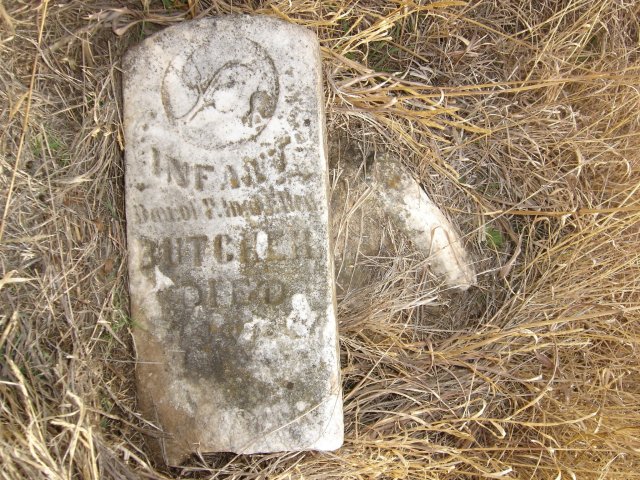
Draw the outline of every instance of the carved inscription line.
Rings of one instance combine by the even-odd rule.
[[[290,294],[283,282],[275,278],[267,280],[253,280],[244,278],[233,280],[219,279],[197,280],[184,280],[164,289],[163,293],[171,304],[186,312],[191,312],[197,307],[209,308],[232,307],[244,307],[259,304],[276,306],[281,304]]]
[[[214,166],[209,164],[191,163],[187,161],[183,161],[170,155],[162,155],[156,147],[151,147],[151,170],[153,175],[170,185],[174,184],[185,189],[194,188],[197,192],[213,187],[222,190],[239,188],[243,186],[252,187],[265,183],[267,179],[264,166],[265,162],[271,163],[279,173],[283,173],[287,165],[284,148],[291,143],[291,138],[287,135],[282,137],[275,143],[275,147],[261,153],[255,158],[243,157],[241,166],[237,167],[229,164]]]
[[[293,194],[287,191],[277,191],[272,188],[265,193],[254,195],[247,199],[240,200],[218,199],[211,197],[203,198],[200,202],[192,201],[176,206],[154,207],[147,207],[141,204],[133,206],[135,221],[140,224],[151,223],[170,223],[185,222],[204,219],[261,216],[269,216],[281,214],[288,214],[298,212],[314,212],[318,210],[318,205],[312,197]]]
[[[197,220],[202,217],[202,213],[198,213],[200,207],[193,201],[177,206],[151,207],[148,208],[143,205],[134,205],[133,210],[135,218],[134,219],[137,223],[142,224],[150,222],[155,223],[173,223]]]
[[[313,248],[311,233],[307,228],[292,232],[267,232],[262,230],[244,235],[236,242],[227,234],[185,236],[181,237],[165,237],[157,240],[144,237],[137,239],[141,246],[140,270],[150,278],[156,278],[160,275],[169,277],[171,281],[168,285],[162,287],[163,295],[170,300],[172,305],[180,305],[184,311],[191,311],[199,306],[207,308],[248,306],[258,304],[278,306],[292,293],[287,290],[285,283],[277,278],[261,279],[242,278],[229,280],[216,278],[201,279],[191,276],[184,278],[184,269],[192,273],[194,268],[203,267],[209,257],[219,264],[238,262],[245,267],[261,264],[310,260],[321,257],[321,253]]]
[[[210,165],[198,164],[192,165],[187,162],[183,162],[173,157],[169,156],[163,159],[158,149],[152,146],[152,172],[156,177],[164,179],[169,184],[175,184],[184,188],[190,188],[192,181],[195,189],[201,191],[204,189],[205,183],[209,178],[208,174],[214,173],[214,167]]]
[[[260,263],[279,262],[320,258],[320,253],[313,248],[311,232],[307,229],[303,229],[286,233],[280,232],[269,232],[261,231],[241,236],[238,242],[234,242],[231,236],[222,233],[211,236],[201,235],[178,237],[167,237],[156,240],[150,238],[142,237],[138,240],[142,247],[140,256],[141,260],[140,268],[144,271],[150,272],[157,266],[164,272],[172,270],[178,267],[187,268],[203,266],[205,259],[212,258],[217,264],[224,264],[234,261],[238,261],[244,266],[250,266]]]

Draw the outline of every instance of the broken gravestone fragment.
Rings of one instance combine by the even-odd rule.
[[[329,248],[326,152],[319,48],[315,35],[304,29],[270,17],[228,16],[185,23],[157,33],[129,51],[124,62],[124,118],[126,145],[126,201],[131,303],[137,359],[138,404],[146,418],[163,428],[156,448],[168,464],[177,465],[194,451],[249,453],[306,450],[334,450],[342,444],[343,425],[332,262]]]
[[[404,232],[417,249],[429,259],[429,265],[433,272],[441,276],[447,285],[464,290],[476,283],[476,276],[461,239],[454,227],[402,164],[393,157],[382,155],[375,162],[368,181],[374,192],[376,198],[399,229]]]
[[[336,275],[338,290],[342,292],[366,286],[372,273],[366,269],[367,257],[376,257],[384,250],[392,251],[391,239],[383,233],[383,226],[389,222],[393,229],[406,237],[417,251],[426,258],[430,270],[450,287],[465,290],[476,283],[476,275],[461,238],[451,223],[401,163],[392,156],[381,154],[370,165],[357,167],[351,161],[340,164],[340,173],[334,184],[332,195],[332,220],[335,242]]]

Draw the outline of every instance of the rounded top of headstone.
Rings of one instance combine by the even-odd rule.
[[[165,29],[144,40],[140,46],[129,51],[124,60],[125,69],[140,68],[139,58],[143,56],[138,49],[148,49],[167,58],[167,66],[161,71],[148,73],[161,75],[160,95],[167,121],[184,141],[202,148],[218,149],[242,144],[256,139],[274,117],[281,101],[281,76],[288,73],[278,71],[277,62],[267,45],[296,42],[300,48],[310,40],[315,41],[315,35],[309,30],[273,17],[253,15],[225,15],[186,22],[172,27],[172,36],[165,34]],[[185,33],[176,37],[177,29]],[[176,41],[182,44],[177,49]]]

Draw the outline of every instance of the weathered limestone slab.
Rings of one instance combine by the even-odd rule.
[[[431,269],[443,278],[446,284],[458,289],[465,290],[476,283],[476,276],[459,234],[443,213],[399,161],[392,157],[381,155],[375,163],[368,181],[382,207],[399,229],[405,233],[415,246],[420,251],[428,258]]]
[[[332,222],[335,239],[335,255],[337,286],[340,293],[366,286],[373,272],[367,265],[366,257],[375,257],[393,249],[390,238],[382,234],[384,227],[389,223],[393,231],[402,235],[410,242],[414,250],[423,255],[430,270],[452,289],[465,290],[476,283],[476,274],[461,238],[454,226],[433,202],[409,172],[397,159],[381,153],[371,164],[365,167],[346,162],[340,165],[340,175],[333,185],[332,204]]]
[[[332,262],[329,249],[327,173],[319,49],[315,36],[305,29],[268,17],[227,16],[181,24],[157,33],[129,51],[124,60],[124,112],[126,147],[126,201],[131,301],[136,349],[139,406],[147,419],[161,426],[165,435],[158,446],[168,464],[179,464],[191,452],[229,451],[239,453],[336,449],[342,444],[343,428]]]

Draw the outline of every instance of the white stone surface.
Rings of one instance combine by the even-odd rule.
[[[339,175],[334,184],[331,204],[337,286],[340,294],[367,286],[377,274],[368,259],[394,251],[390,237],[382,234],[385,228],[398,232],[411,243],[412,251],[418,251],[425,259],[429,270],[438,276],[447,286],[463,291],[476,283],[476,274],[462,239],[452,224],[402,164],[395,158],[381,154],[366,168],[347,162],[340,165],[337,171]]]
[[[369,182],[377,199],[386,213],[408,237],[418,250],[428,258],[432,270],[443,278],[447,285],[463,290],[476,284],[476,276],[459,234],[443,213],[405,168],[394,158],[382,155],[375,163]]]
[[[316,37],[307,30],[269,17],[225,16],[180,24],[157,33],[129,51],[124,60],[124,113],[126,148],[126,198],[131,302],[136,349],[139,407],[147,419],[161,426],[165,435],[155,447],[168,464],[178,464],[193,452],[229,451],[239,453],[337,449],[343,442],[343,424],[332,263],[329,249],[326,151],[319,51]]]

